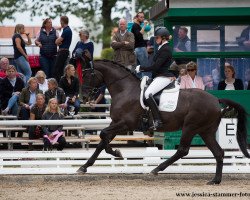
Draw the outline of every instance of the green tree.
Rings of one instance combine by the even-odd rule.
[[[31,11],[31,17],[38,16],[47,16],[52,18],[62,15],[72,14],[81,19],[82,19],[84,26],[88,28],[91,32],[100,33],[93,39],[96,41],[102,40],[104,49],[110,46],[111,32],[116,23],[117,19],[111,19],[111,12],[118,12],[122,13],[125,9],[126,10],[131,0],[127,0],[128,4],[124,4],[125,1],[117,0],[52,0],[54,1],[48,0],[2,0],[0,3],[0,22],[7,18],[9,19],[13,19],[13,14],[17,12],[21,12],[29,10]],[[141,0],[137,0],[137,10],[144,11],[148,17],[148,11],[154,4],[158,2],[157,0],[151,0],[145,1]],[[122,7],[117,5],[122,2]]]

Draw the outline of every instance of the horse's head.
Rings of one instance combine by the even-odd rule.
[[[102,74],[99,71],[94,68],[94,64],[92,60],[88,55],[88,52],[84,51],[76,51],[76,53],[75,57],[78,59],[80,59],[82,68],[82,75],[83,81],[82,88],[83,92],[86,96],[85,98],[93,97],[96,92],[97,92],[99,87],[102,86],[104,82]]]

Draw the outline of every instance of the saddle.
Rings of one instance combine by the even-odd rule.
[[[176,81],[172,81],[170,84],[161,90],[153,96],[158,106],[159,111],[162,111],[171,112],[175,110],[177,106],[179,94],[180,86],[178,82]],[[149,77],[145,76],[142,78],[141,85],[141,90],[140,101],[142,108],[147,110],[149,109],[146,104],[145,102],[145,98],[144,94],[147,88],[152,81],[152,78],[150,81]]]

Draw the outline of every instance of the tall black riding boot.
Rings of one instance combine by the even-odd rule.
[[[155,130],[162,127],[162,123],[160,115],[157,104],[156,103],[154,99],[151,94],[150,94],[148,99],[145,100],[151,111],[153,116],[154,122],[154,130]]]

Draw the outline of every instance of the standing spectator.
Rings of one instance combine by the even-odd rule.
[[[148,23],[147,21],[144,21],[144,13],[142,12],[138,12],[134,19],[134,23],[132,26],[131,32],[134,34],[135,42],[135,52],[137,59],[137,65],[140,65],[145,67],[148,66],[148,56],[146,46],[147,46],[145,40],[143,39],[143,35],[146,27]],[[151,76],[151,73],[149,72],[142,72],[141,75],[143,76],[148,75],[146,76]],[[142,27],[140,26],[142,22],[145,25]]]
[[[89,32],[86,30],[81,30],[79,33],[80,40],[76,45],[72,53],[72,57],[77,58],[81,57],[84,52],[87,57],[88,57],[89,61],[93,60],[94,46],[93,42],[89,40]],[[81,85],[82,85],[83,82],[82,77],[82,64],[81,60],[77,59],[75,65],[76,65],[77,75]]]
[[[189,30],[185,27],[181,26],[178,30],[178,37],[176,46],[174,46],[174,51],[179,52],[190,52],[191,50],[191,42],[188,36],[187,37],[188,31]],[[175,59],[175,63],[181,68],[185,67],[186,64],[192,61],[192,60],[187,58],[181,57],[183,58],[177,58]],[[174,39],[175,41],[177,40],[175,39]]]
[[[30,120],[41,120],[42,118],[43,113],[45,112],[46,106],[45,102],[45,98],[44,94],[42,94],[38,93],[36,96],[36,102],[32,108],[31,107],[30,116]],[[43,136],[43,134],[42,129],[40,125],[35,125],[37,126],[30,126],[29,129],[29,139],[35,139],[42,138]]]
[[[45,125],[47,126],[42,126],[42,127],[44,134],[44,150],[47,151],[52,149],[52,145],[57,142],[59,143],[57,150],[62,151],[66,144],[66,141],[62,131],[63,125]],[[48,105],[42,117],[43,120],[56,120],[63,119],[64,117],[62,113],[60,112],[60,108],[59,108],[57,99],[55,98],[53,98],[49,100]]]
[[[115,33],[114,34],[112,38],[111,46],[114,50],[114,61],[123,65],[126,66],[135,64],[136,58],[134,52],[134,42],[135,44],[134,36],[132,33],[127,31],[127,21],[123,18],[119,20],[119,30]]]
[[[249,26],[243,30],[239,38],[237,39],[239,46],[242,46],[245,51],[250,51],[250,26]]]
[[[72,105],[74,108],[75,113],[76,115],[79,111],[80,107],[80,100],[78,99],[79,93],[79,82],[78,78],[75,77],[75,68],[73,65],[69,64],[65,67],[65,74],[61,79],[59,83],[60,89],[61,87],[64,91],[67,99],[68,99],[67,104],[67,108],[70,108]]]
[[[235,76],[235,72],[234,67],[230,65],[226,65],[224,70],[225,76],[225,80],[221,81],[218,86],[218,90],[244,90],[244,88],[243,83],[241,79],[236,79]]]
[[[177,44],[174,49],[177,52],[190,52],[191,50],[191,42],[187,35],[188,31],[189,30],[185,27],[180,27],[178,31],[178,40]]]
[[[63,31],[60,37],[56,39],[55,43],[59,46],[59,50],[58,50],[54,67],[52,77],[54,77],[58,83],[60,79],[63,74],[64,68],[67,60],[69,56],[69,48],[71,44],[72,38],[72,31],[68,25],[69,20],[67,16],[61,16],[60,20],[61,26],[63,29]]]
[[[1,81],[0,93],[1,101],[1,109],[3,109],[2,114],[6,115],[10,113],[17,116],[18,107],[18,103],[19,97],[21,92],[24,87],[24,83],[22,79],[21,78],[16,76],[17,70],[16,72],[16,68],[13,65],[9,65],[7,68],[6,72],[7,76]]]
[[[12,39],[14,50],[14,56],[15,62],[17,65],[17,71],[23,74],[24,74],[26,80],[25,82],[26,84],[32,74],[31,68],[28,61],[28,56],[25,47],[27,45],[31,45],[31,41],[30,34],[26,32],[25,33],[25,28],[23,24],[17,24],[14,31],[14,35],[13,35]],[[22,36],[22,35],[26,35],[28,40],[29,41],[25,41]]]
[[[83,50],[84,52],[84,50],[88,50],[91,56],[91,61],[93,58],[94,49],[94,45],[93,43],[89,38],[89,32],[87,30],[83,30],[79,31],[79,33],[80,41],[78,42],[77,43],[72,53],[73,57],[74,55],[75,54],[77,49],[79,48]]]
[[[187,75],[181,77],[180,88],[183,89],[194,88],[198,88],[204,90],[205,88],[202,78],[199,76],[197,76],[197,67],[196,63],[191,61],[191,62],[188,63],[186,67]]]
[[[35,43],[40,49],[40,62],[41,68],[45,73],[48,78],[51,78],[57,52],[57,46],[55,43],[56,40],[59,36],[58,32],[52,26],[52,20],[49,18],[48,18],[43,21],[41,29],[39,33],[36,38]]]
[[[24,120],[28,120],[30,117],[30,111],[34,104],[35,104],[36,100],[36,95],[39,93],[43,94],[42,93],[42,91],[38,89],[38,83],[36,78],[35,77],[31,77],[28,81],[28,86],[22,89],[19,100],[19,104],[21,108],[20,109],[20,119]]]
[[[46,74],[41,70],[37,71],[37,72],[35,76],[37,78],[38,84],[39,89],[43,91],[43,95],[48,89],[48,80],[46,78]]]
[[[51,78],[49,79],[48,80],[48,89],[45,93],[45,101],[47,105],[48,103],[51,98],[56,98],[57,100],[57,104],[58,102],[59,106],[64,113],[64,109],[68,106],[64,103],[66,102],[66,97],[65,93],[62,88],[58,87],[58,84],[56,80],[57,79]]]

